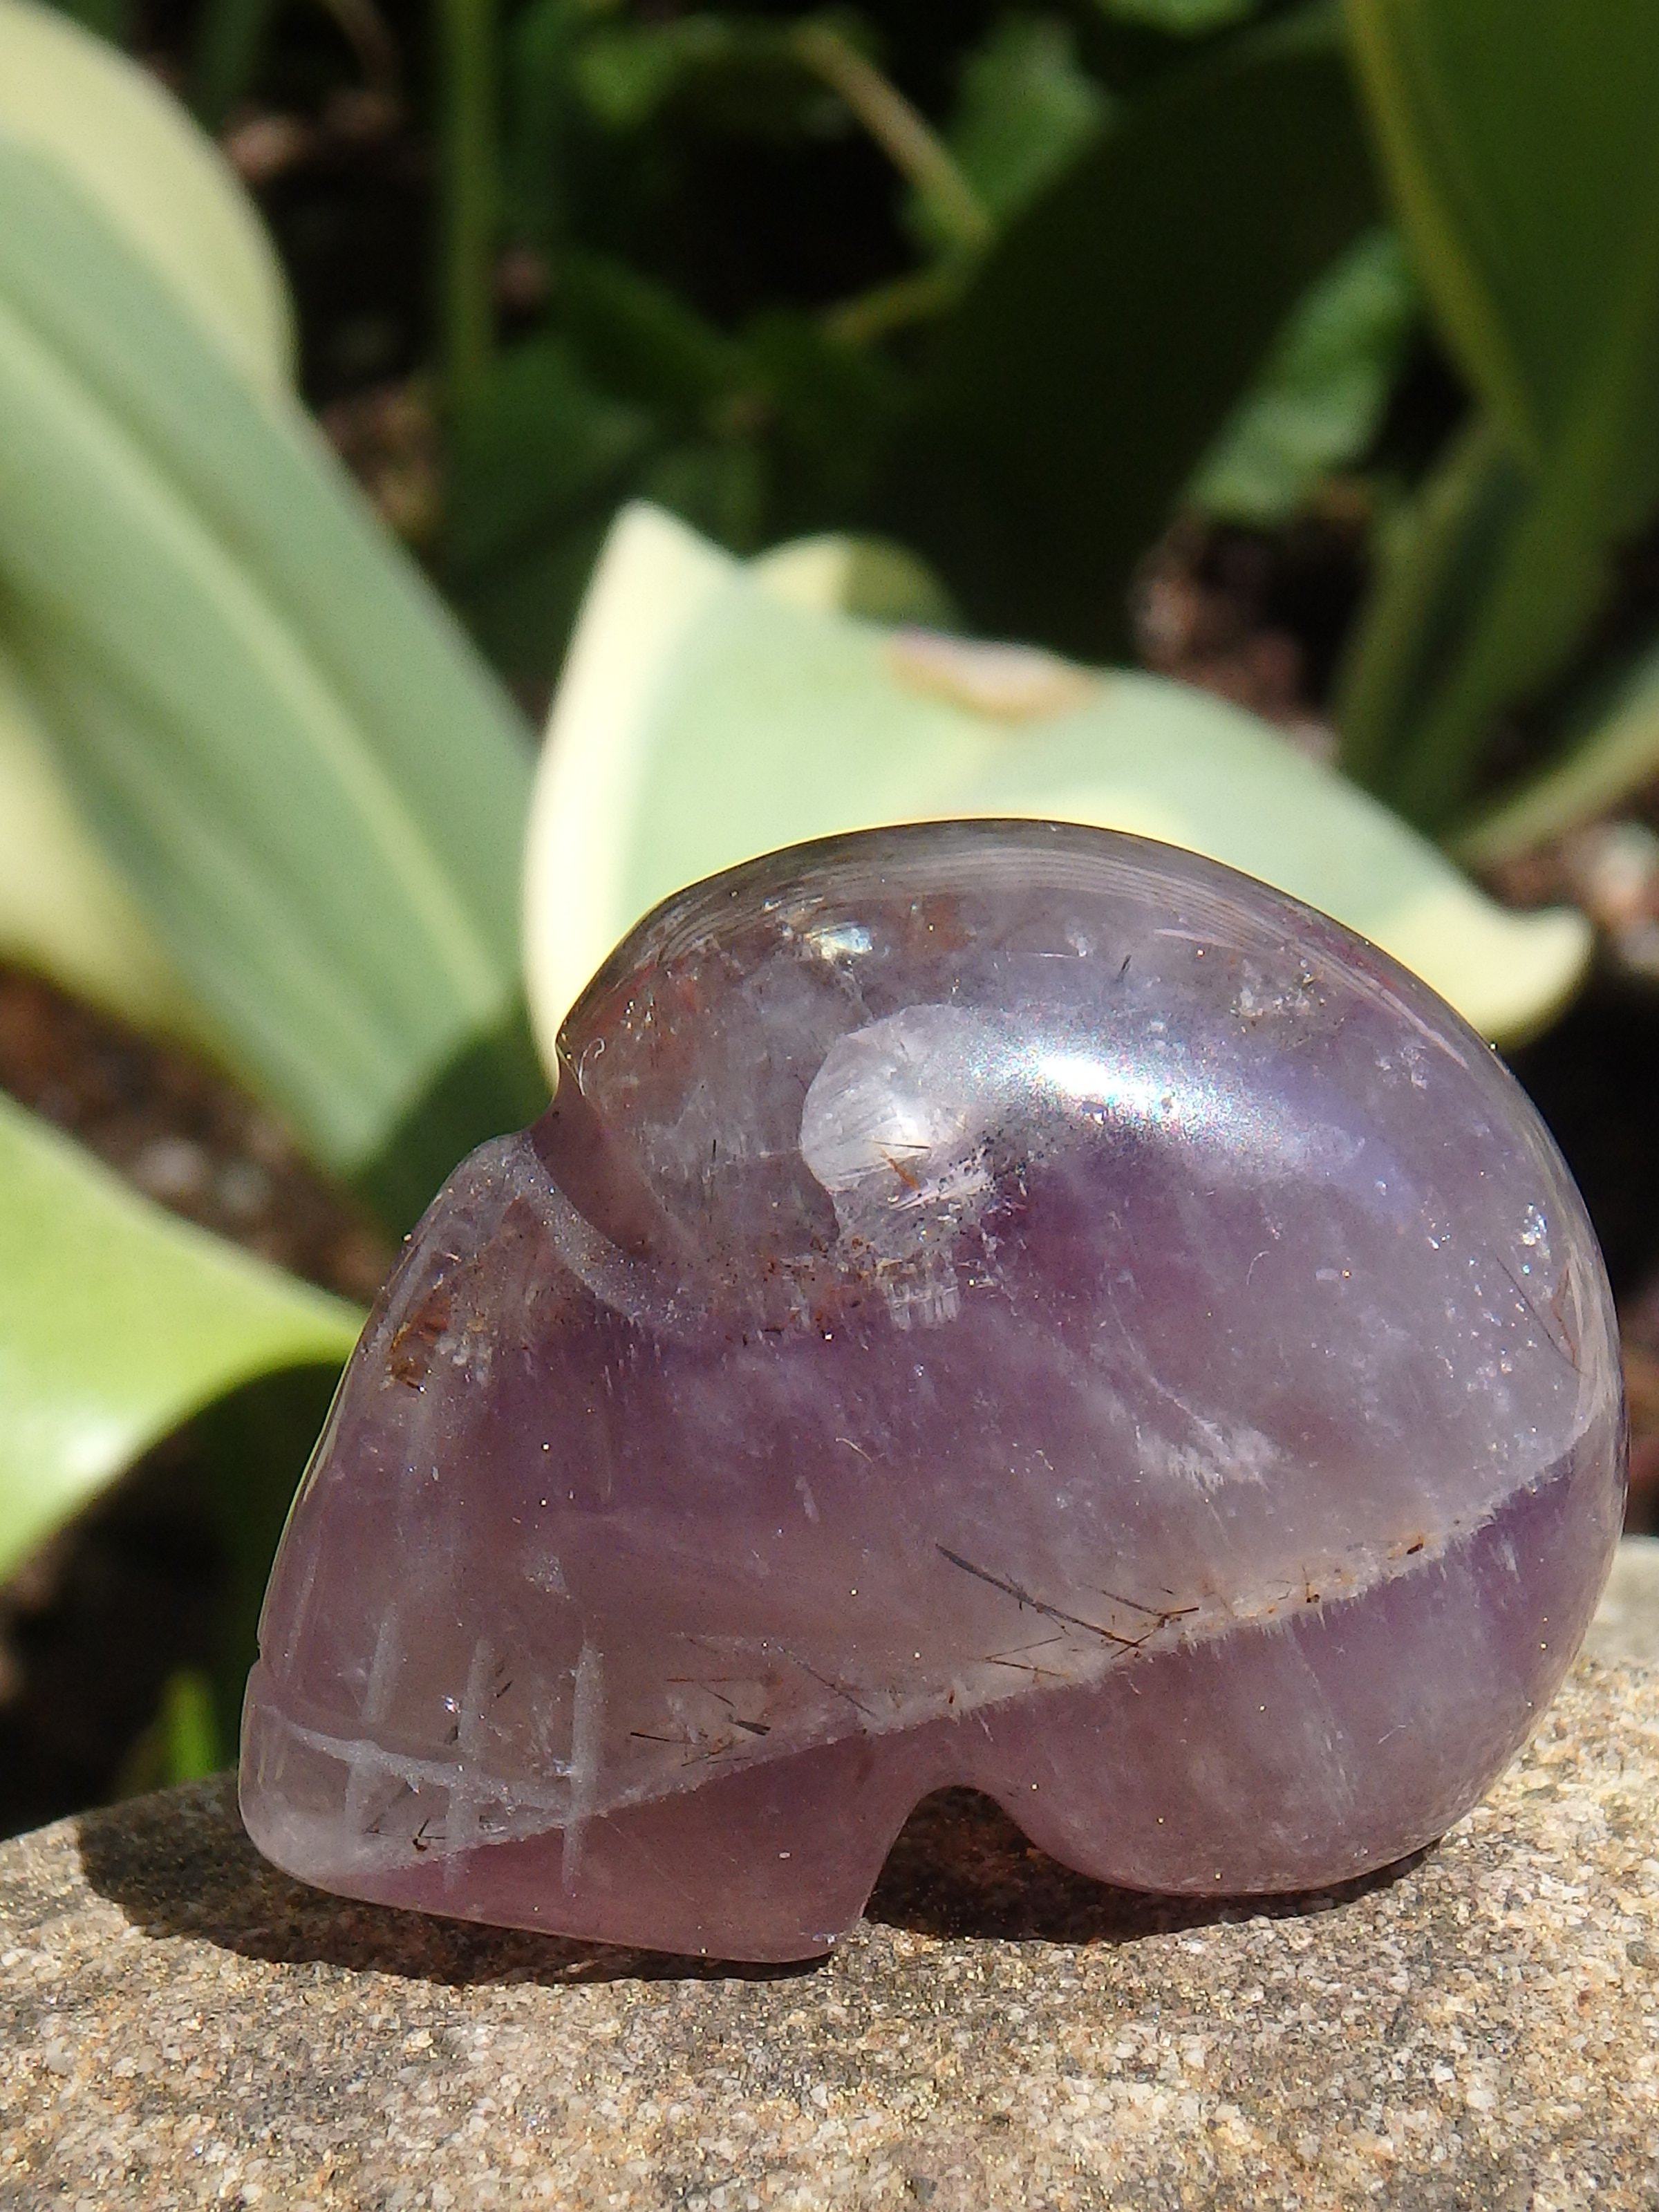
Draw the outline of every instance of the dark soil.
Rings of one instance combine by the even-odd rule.
[[[158,1203],[325,1287],[360,1301],[372,1295],[389,1261],[388,1242],[345,1196],[307,1166],[279,1121],[216,1072],[179,1048],[140,1036],[37,979],[0,966],[0,1088],[70,1133]]]

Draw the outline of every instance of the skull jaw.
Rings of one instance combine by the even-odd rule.
[[[1043,1691],[891,1735],[852,1733],[635,1804],[489,1841],[489,1810],[414,1760],[399,1781],[391,1753],[374,1753],[372,1775],[283,1713],[278,1685],[263,1665],[250,1680],[240,1785],[243,1817],[255,1844],[283,1870],[340,1895],[595,1942],[704,1958],[776,1963],[821,1956],[858,1921],[902,1826],[922,1796],[961,1784],[994,1797],[1040,1849],[1084,1875],[1130,1889],[1217,1897],[1318,1890],[1389,1864],[1437,1838],[1489,1786],[1549,1700],[1583,1632],[1617,1534],[1617,1496],[1568,1465],[1471,1532],[1434,1562],[1279,1623],[1128,1662],[1088,1686]],[[1323,1753],[1304,1739],[1316,1723]]]

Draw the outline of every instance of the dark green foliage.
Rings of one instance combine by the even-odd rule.
[[[944,136],[950,150],[992,220],[1000,225],[1014,216],[1066,168],[1101,127],[1113,104],[1102,82],[1081,68],[1073,26],[1058,15],[1011,12],[995,18],[984,38],[961,59],[955,108]],[[916,197],[910,219],[923,243],[943,249],[951,241],[939,234],[925,200]]]
[[[916,538],[972,620],[1094,653],[1122,648],[1133,570],[1249,393],[1301,298],[1376,213],[1335,15],[1278,0],[867,0],[861,8],[764,0],[436,0],[415,24],[387,19],[434,155],[430,357],[441,365],[447,461],[438,570],[490,658],[533,702],[551,682],[600,532],[624,500],[653,497],[738,551],[826,529],[884,530]],[[191,32],[198,112],[216,123],[271,84],[316,82],[319,49],[350,71],[352,33],[303,0],[199,0]],[[1393,356],[1356,317],[1324,383],[1280,385],[1264,510],[1289,510],[1322,462],[1346,463],[1369,434]],[[509,253],[538,300],[503,313],[494,272]],[[118,0],[75,0],[75,10],[119,36]]]
[[[1480,817],[1492,737],[1508,710],[1554,683],[1609,595],[1617,551],[1651,520],[1659,489],[1659,168],[1652,156],[1652,118],[1659,94],[1659,15],[1613,0],[1538,0],[1501,22],[1483,0],[1350,0],[1349,26],[1407,238],[1442,330],[1474,399],[1480,422],[1429,482],[1389,549],[1382,580],[1352,654],[1341,701],[1348,767],[1406,815],[1443,835],[1473,823],[1488,852],[1498,849]]]
[[[128,0],[55,0],[61,11],[101,36],[118,43],[123,43],[131,33],[131,9]]]
[[[976,623],[1097,657],[1124,647],[1129,578],[1303,293],[1376,213],[1336,21],[1323,13],[1240,44],[1144,99],[1005,233],[953,319],[927,386],[893,525],[936,562]]]
[[[601,528],[626,497],[651,496],[738,551],[823,529],[876,528],[916,538],[974,621],[1096,654],[1123,646],[1129,580],[1304,295],[1377,212],[1336,20],[1326,11],[1194,41],[1249,9],[935,7],[643,10],[616,0],[534,0],[507,17],[504,234],[541,258],[546,305],[451,412],[444,575],[483,645],[513,680],[535,692],[551,678]],[[1366,435],[1376,404],[1321,420],[1318,454],[1345,460],[1340,421]],[[1332,376],[1355,374],[1354,351],[1389,343],[1360,329]]]
[[[1397,515],[1339,700],[1351,770],[1411,815],[1443,830],[1490,804],[1501,718],[1558,678],[1608,592],[1612,554],[1648,520],[1656,478],[1643,434],[1651,270],[1640,144],[1659,52],[1645,13],[1619,0],[1544,0],[1509,28],[1484,0],[435,0],[378,25],[412,103],[412,135],[433,147],[431,326],[419,347],[442,372],[445,508],[434,563],[482,646],[533,706],[548,692],[602,531],[627,499],[654,498],[738,552],[820,531],[887,532],[927,556],[971,623],[1097,657],[1126,650],[1135,570],[1183,501],[1243,523],[1281,524],[1334,476],[1364,471],[1426,289],[1441,363],[1498,424],[1436,452],[1407,426],[1369,485],[1380,516]],[[195,106],[212,123],[275,88],[344,79],[367,49],[350,10],[315,0],[198,0],[187,11]],[[122,0],[58,0],[106,36],[153,38],[156,22]],[[1410,270],[1385,232],[1353,263],[1345,258],[1387,214],[1406,230]],[[1595,719],[1583,696],[1559,702],[1564,734]],[[1394,207],[1381,207],[1369,147],[1386,155]],[[1367,69],[1364,117],[1351,70]]]

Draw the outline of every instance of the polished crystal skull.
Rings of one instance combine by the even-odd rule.
[[[272,1577],[246,1707],[240,1802],[253,1840],[280,1867],[345,1895],[629,1944],[764,1960],[813,1954],[853,1923],[908,1812],[941,1784],[987,1791],[1047,1853],[1109,1882],[1212,1895],[1321,1887],[1380,1866],[1438,1836],[1499,1772],[1555,1690],[1601,1589],[1621,1516],[1624,1441],[1614,1326],[1601,1263],[1579,1199],[1534,1111],[1492,1053],[1419,981],[1338,925],[1225,868],[1147,842],[1054,823],[955,823],[872,832],[773,855],[681,893],[638,927],[591,986],[562,1031],[556,1102],[537,1127],[473,1153],[433,1204],[375,1307],[304,1482]]]

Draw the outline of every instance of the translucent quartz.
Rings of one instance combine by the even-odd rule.
[[[854,1921],[909,1808],[947,1783],[988,1791],[1046,1852],[1108,1881],[1174,1892],[1250,1893],[1328,1884],[1394,1859],[1442,1832],[1509,1760],[1559,1683],[1601,1590],[1621,1515],[1623,1426],[1613,1311],[1583,1207],[1535,1113],[1494,1054],[1422,985],[1340,927],[1223,867],[1159,845],[1055,824],[979,823],[875,832],[773,856],[681,894],[634,932],[568,1021],[556,1104],[532,1131],[483,1146],[436,1199],[377,1304],[306,1479],[273,1575],[246,1714],[241,1804],[252,1838],[281,1867],[343,1894],[592,1938],[758,1960],[813,1954]]]

